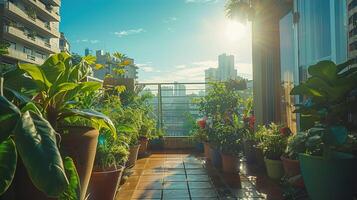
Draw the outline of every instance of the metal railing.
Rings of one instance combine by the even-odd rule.
[[[155,97],[149,102],[153,107],[155,115],[157,122],[157,128],[162,129],[164,132],[166,137],[171,136],[190,136],[192,129],[195,124],[195,121],[201,117],[199,110],[199,106],[197,100],[205,95],[206,87],[207,83],[141,83],[137,84],[143,88],[142,94],[150,93]]]

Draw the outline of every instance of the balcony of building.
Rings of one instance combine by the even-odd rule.
[[[36,13],[31,13],[24,10],[23,10],[15,4],[10,1],[5,1],[4,6],[5,4],[5,15],[9,18],[16,21],[19,21],[26,25],[30,28],[37,31],[42,34],[46,36],[59,38],[60,34],[58,30],[55,26],[49,22],[45,22],[41,20],[38,18]]]
[[[45,52],[48,54],[58,53],[60,51],[57,46],[53,45],[48,41],[44,41],[44,40],[35,35],[31,35],[18,28],[11,26],[4,26],[4,38],[6,39],[10,39],[15,41],[19,41],[25,45],[26,45],[30,46]]]
[[[58,12],[60,11],[56,11],[52,5],[50,4],[48,4],[46,5],[39,0],[27,0],[28,3],[36,8],[37,12],[37,14],[44,18],[45,19],[49,21],[54,21],[59,22],[60,20],[60,16]]]
[[[42,57],[37,55],[33,52],[31,53],[27,52],[25,53],[21,48],[21,51],[19,47],[15,48],[14,47],[10,47],[8,50],[8,54],[4,55],[4,57],[9,59],[11,60],[23,62],[36,64],[40,65],[44,63],[45,59],[45,57]]]

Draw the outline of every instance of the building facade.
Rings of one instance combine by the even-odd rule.
[[[348,55],[350,59],[352,58],[356,58],[357,54],[357,0],[349,0],[347,1],[348,17],[348,35],[349,39],[348,43],[349,53]]]
[[[71,51],[71,47],[69,42],[65,36],[65,35],[62,31],[61,34],[59,41],[59,47],[61,52],[66,52],[70,53]]]
[[[2,58],[2,62],[9,64],[15,64],[18,62],[25,62],[37,64],[42,64],[49,55],[60,52],[59,43],[60,34],[59,29],[60,15],[59,13],[61,4],[61,0],[0,0],[0,22],[1,26],[0,35],[1,40],[10,44],[9,53]]]
[[[210,68],[206,70],[205,71],[205,80],[206,82],[215,81],[223,81],[234,80],[238,78],[237,74],[237,70],[235,68],[234,60],[234,56],[232,55],[222,54],[218,56],[218,68]]]

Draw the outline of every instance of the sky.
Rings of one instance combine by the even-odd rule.
[[[252,75],[251,40],[251,29],[250,24],[243,24],[229,20],[225,14],[225,0],[62,0],[60,30],[64,32],[70,43],[72,52],[83,55],[85,47],[94,51],[100,49],[110,52],[121,52],[134,59],[139,69],[139,82],[204,82],[204,70],[211,67],[217,68],[218,55],[225,53],[235,55],[235,67],[241,76],[251,79]]]

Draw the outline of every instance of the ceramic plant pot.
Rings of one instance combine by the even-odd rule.
[[[87,127],[67,127],[68,133],[62,135],[62,140],[60,148],[63,156],[68,156],[72,158],[76,166],[77,171],[80,179],[81,187],[81,200],[85,199],[85,196],[91,175],[93,167],[97,146],[99,131],[95,129]]]
[[[276,180],[280,179],[284,174],[284,170],[283,165],[281,160],[273,160],[265,158],[264,160],[265,162],[267,173],[268,177],[269,177]]]
[[[299,156],[301,171],[304,180],[305,186],[309,195],[312,200],[318,200],[322,199],[327,200],[346,199],[353,199],[357,177],[357,161],[355,157],[350,154],[339,153],[335,153],[332,157],[328,159],[322,157],[303,154],[300,154]]]
[[[236,156],[228,154],[222,153],[221,152],[222,164],[222,170],[224,173],[228,173],[233,174],[239,172],[239,160]]]
[[[135,164],[138,157],[139,147],[140,149],[140,144],[136,145],[130,146],[129,151],[128,162],[127,160],[126,166],[129,167],[133,167]]]
[[[88,189],[87,196],[88,194],[89,200],[112,200],[116,197],[115,196],[122,174],[124,168],[120,167],[119,169],[110,170],[106,171],[93,171],[91,176],[90,183]]]

